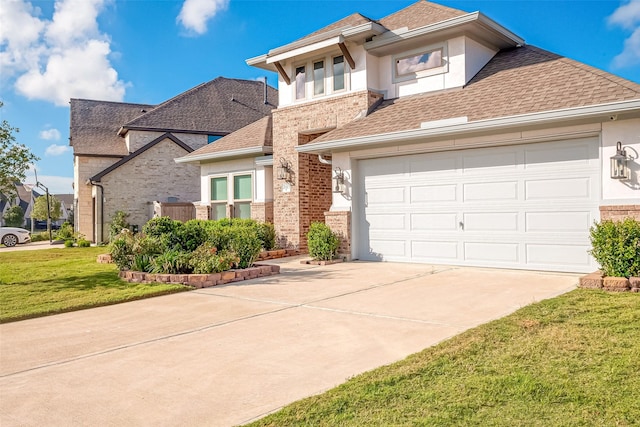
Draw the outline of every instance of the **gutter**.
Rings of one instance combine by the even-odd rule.
[[[205,153],[197,155],[189,155],[173,159],[177,163],[188,163],[211,160],[218,160],[226,158],[252,156],[258,154],[272,154],[272,147],[262,146],[252,147],[240,149],[223,151],[215,153]]]
[[[618,114],[635,112],[640,114],[640,99],[564,109],[510,116],[492,119],[487,119],[470,122],[423,129],[415,129],[321,142],[307,144],[295,148],[297,152],[319,154],[339,150],[367,148],[375,144],[390,143],[408,143],[428,138],[453,136],[481,132],[486,132],[532,125],[550,124],[573,120],[582,120],[598,118],[602,121],[616,120]]]

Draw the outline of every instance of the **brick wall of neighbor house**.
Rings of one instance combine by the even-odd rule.
[[[122,165],[116,170],[104,176],[101,183],[105,189],[105,196],[106,202],[104,207],[105,223],[108,223],[116,211],[121,210],[129,214],[128,223],[141,227],[152,217],[153,209],[153,201],[166,202],[169,197],[177,197],[179,202],[191,202],[200,198],[200,169],[198,165],[190,164],[176,164],[173,159],[185,155],[186,151],[169,139],[165,139],[143,153]],[[104,230],[108,230],[107,224]]]
[[[340,237],[340,246],[338,252],[339,256],[347,258],[347,261],[351,259],[351,211],[330,211],[324,213],[325,218],[325,222],[330,229]]]
[[[86,184],[88,179],[120,160],[120,158],[78,156],[75,159],[75,165],[78,185],[75,190],[77,201],[77,211],[73,213],[77,222],[77,231],[85,236],[88,240],[93,240],[94,236],[93,211],[93,186]]]
[[[632,218],[640,222],[640,205],[611,205],[609,206],[600,206],[600,212],[601,220],[606,220],[621,221],[627,218]]]
[[[255,202],[251,203],[251,215],[252,219],[262,222],[268,222],[273,223],[273,202]]]
[[[319,213],[320,209],[327,210],[331,203],[331,177],[330,166],[322,165],[315,156],[296,153],[295,146],[309,141],[304,135],[314,134],[341,126],[353,120],[383,96],[366,90],[342,96],[277,109],[273,111],[273,135],[274,169],[280,165],[280,158],[290,162],[293,171],[292,182],[289,193],[283,191],[283,181],[274,180],[274,221],[281,248],[306,249],[306,240],[305,236],[311,221],[315,218],[321,222],[325,212]],[[309,190],[312,187],[316,187],[312,196]],[[316,199],[312,203],[310,196]]]

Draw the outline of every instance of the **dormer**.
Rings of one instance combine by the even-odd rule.
[[[376,22],[356,13],[294,42],[271,50],[266,54],[247,60],[247,64],[279,73],[279,107],[316,101],[348,93],[368,90],[383,94],[387,99],[427,92],[463,87],[499,50],[521,46],[524,41],[508,30],[479,12],[469,13],[422,0]]]

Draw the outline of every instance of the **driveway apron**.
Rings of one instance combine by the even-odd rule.
[[[180,425],[225,426],[243,424],[274,411],[288,403],[327,390],[360,373],[403,358],[472,327],[503,316],[533,302],[552,297],[575,288],[578,275],[409,264],[355,262],[321,267],[299,264],[298,258],[278,261],[282,268],[281,275],[133,302],[0,325],[0,426],[78,425],[127,426],[171,426]]]

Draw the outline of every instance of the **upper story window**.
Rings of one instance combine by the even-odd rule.
[[[313,72],[314,92],[314,96],[323,95],[325,91],[324,88],[325,73],[324,68],[324,61],[318,61],[313,63]]]
[[[444,73],[448,71],[447,58],[447,45],[445,44],[434,45],[402,53],[393,57],[393,76],[394,82],[398,82],[421,78]]]
[[[296,98],[297,100],[304,99],[306,96],[305,85],[306,87],[306,66],[300,66],[296,67],[295,76],[295,84]]]
[[[333,90],[336,91],[345,90],[345,71],[344,56],[340,55],[340,56],[333,57],[332,61],[333,63],[333,68],[332,72],[333,76]]]

